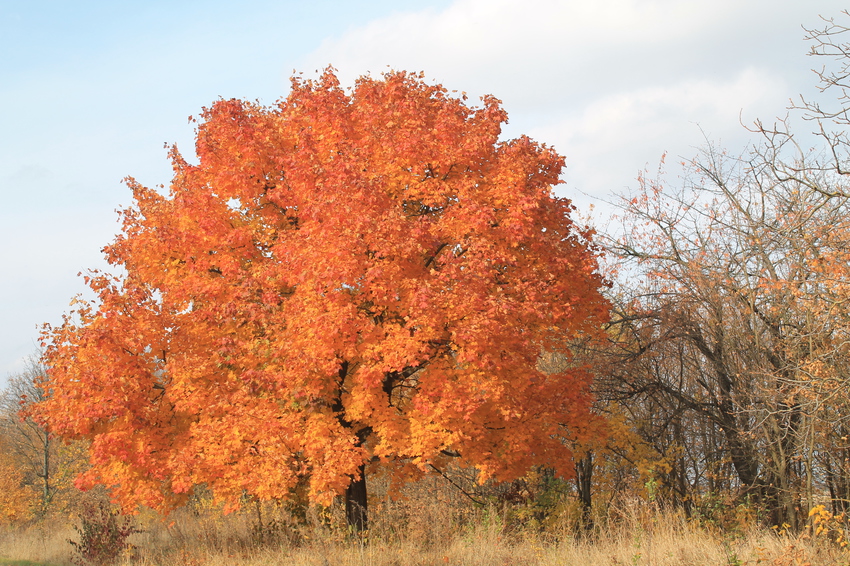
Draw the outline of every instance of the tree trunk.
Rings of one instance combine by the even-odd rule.
[[[359,469],[359,473],[358,477],[353,477],[345,493],[345,506],[347,523],[350,529],[354,532],[359,533],[368,529],[368,507],[365,468],[363,463]]]
[[[359,466],[357,476],[352,476],[349,484],[345,492],[345,507],[347,524],[351,532],[359,533],[368,529],[368,510],[365,467],[365,462]],[[344,415],[345,410],[342,400],[342,396],[345,381],[348,376],[349,366],[348,361],[344,361],[340,364],[339,375],[339,388],[332,409],[342,427],[346,429],[352,429],[353,423],[347,420]],[[372,430],[367,427],[356,431],[356,446],[361,447]],[[385,380],[384,389],[391,391]]]
[[[42,474],[43,482],[41,514],[45,517],[51,499],[50,474],[50,439],[49,434],[45,429],[44,436],[42,460]]]
[[[576,481],[578,489],[579,500],[581,505],[582,515],[581,513],[582,524],[585,530],[592,530],[593,526],[592,505],[592,490],[593,456],[592,452],[588,451],[586,455],[576,463],[575,467],[576,473]]]

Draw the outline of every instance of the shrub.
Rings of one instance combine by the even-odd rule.
[[[77,542],[71,540],[67,541],[73,546],[75,555],[71,561],[80,566],[101,566],[109,564],[114,564],[119,556],[131,546],[127,541],[128,537],[141,531],[135,527],[130,519],[126,517],[119,519],[119,511],[111,509],[107,503],[102,502],[98,505],[87,505],[80,517],[81,525],[73,527],[81,539]]]

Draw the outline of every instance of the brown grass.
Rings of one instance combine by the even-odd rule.
[[[176,566],[218,566],[238,564],[249,566],[428,566],[445,564],[471,566],[512,565],[542,566],[581,565],[648,565],[659,566],[712,565],[831,566],[850,563],[845,552],[822,541],[777,535],[769,531],[755,531],[742,538],[731,539],[696,527],[674,514],[656,516],[651,525],[623,524],[604,530],[595,536],[571,536],[559,540],[534,533],[516,533],[509,535],[496,523],[468,526],[439,541],[419,541],[406,537],[392,539],[352,540],[321,529],[312,537],[305,536],[300,542],[280,541],[261,545],[253,538],[243,517],[192,519],[184,517],[170,526],[160,524],[135,537],[135,548],[121,562],[126,564]],[[70,564],[71,550],[66,541],[75,533],[56,524],[53,528],[39,527],[4,533],[0,546],[0,554],[11,559],[24,559],[60,565]]]
[[[365,537],[349,537],[342,525],[341,509],[312,510],[298,520],[284,508],[267,505],[261,509],[265,528],[258,532],[256,508],[249,505],[240,512],[224,516],[208,501],[177,512],[166,519],[144,512],[135,519],[144,532],[130,538],[134,547],[122,558],[122,564],[176,566],[244,565],[249,566],[422,566],[455,565],[472,566],[545,565],[677,566],[698,565],[830,566],[850,564],[850,553],[822,538],[786,535],[752,527],[734,534],[686,520],[681,513],[664,511],[639,500],[609,507],[596,521],[597,527],[589,533],[577,527],[568,505],[552,519],[540,523],[513,508],[477,508],[448,491],[430,490],[400,501],[378,498],[373,504],[372,530]],[[39,524],[0,533],[0,557],[60,565],[71,564],[72,550],[66,540],[77,537],[70,522],[55,518]]]
[[[341,540],[337,537],[307,540],[295,545],[290,543],[256,544],[236,530],[202,534],[197,538],[184,538],[185,534],[176,534],[174,528],[152,531],[136,536],[135,549],[121,562],[129,564],[175,566],[259,565],[324,566],[412,566],[446,564],[475,566],[504,565],[653,565],[657,566],[710,565],[833,565],[850,563],[846,552],[811,540],[777,536],[770,532],[753,532],[747,537],[730,540],[680,522],[679,518],[662,516],[653,528],[617,528],[593,538],[570,538],[559,541],[547,540],[535,535],[505,536],[497,527],[473,527],[457,533],[438,544],[425,544],[412,540]],[[30,560],[55,564],[70,564],[71,550],[66,541],[74,533],[58,527],[46,533],[37,527],[26,530],[5,534],[0,545],[0,553],[9,559]]]

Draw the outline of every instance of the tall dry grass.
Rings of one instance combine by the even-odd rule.
[[[164,519],[147,512],[136,517],[137,525],[145,531],[130,538],[133,545],[121,558],[121,564],[176,566],[244,565],[249,566],[429,566],[440,565],[487,566],[527,565],[696,566],[700,565],[830,566],[850,564],[850,554],[826,537],[784,534],[756,527],[730,532],[685,518],[680,512],[666,511],[639,499],[613,504],[598,511],[592,531],[581,528],[574,519],[574,510],[567,504],[546,520],[522,512],[522,507],[477,507],[446,486],[427,480],[408,492],[408,497],[394,501],[378,489],[372,505],[371,531],[360,537],[348,536],[340,507],[322,509],[312,508],[300,515],[284,507],[247,505],[242,511],[225,516],[209,501],[199,502]],[[71,564],[72,550],[67,540],[76,536],[69,521],[53,518],[40,524],[0,533],[0,557],[61,565]],[[257,510],[263,522],[259,529]]]

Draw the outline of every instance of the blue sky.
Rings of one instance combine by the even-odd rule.
[[[842,3],[831,0],[713,0],[579,0],[312,1],[308,2],[246,0],[240,3],[213,1],[126,2],[2,0],[0,4],[0,359],[0,379],[22,367],[22,359],[35,351],[39,324],[59,322],[73,296],[85,290],[77,272],[104,267],[99,251],[117,232],[115,209],[131,203],[121,179],[130,174],[146,185],[168,184],[170,171],[163,143],[174,143],[191,156],[193,129],[186,119],[219,97],[239,97],[271,103],[286,93],[293,69],[308,74],[332,64],[346,85],[362,74],[392,68],[426,72],[426,77],[475,96],[491,93],[502,99],[511,119],[505,136],[525,134],[552,145],[567,157],[566,185],[558,189],[582,206],[634,186],[639,169],[655,169],[662,153],[690,158],[706,136],[736,152],[752,140],[740,124],[782,115],[790,97],[815,91],[802,25],[819,26],[818,14],[839,17]]]

